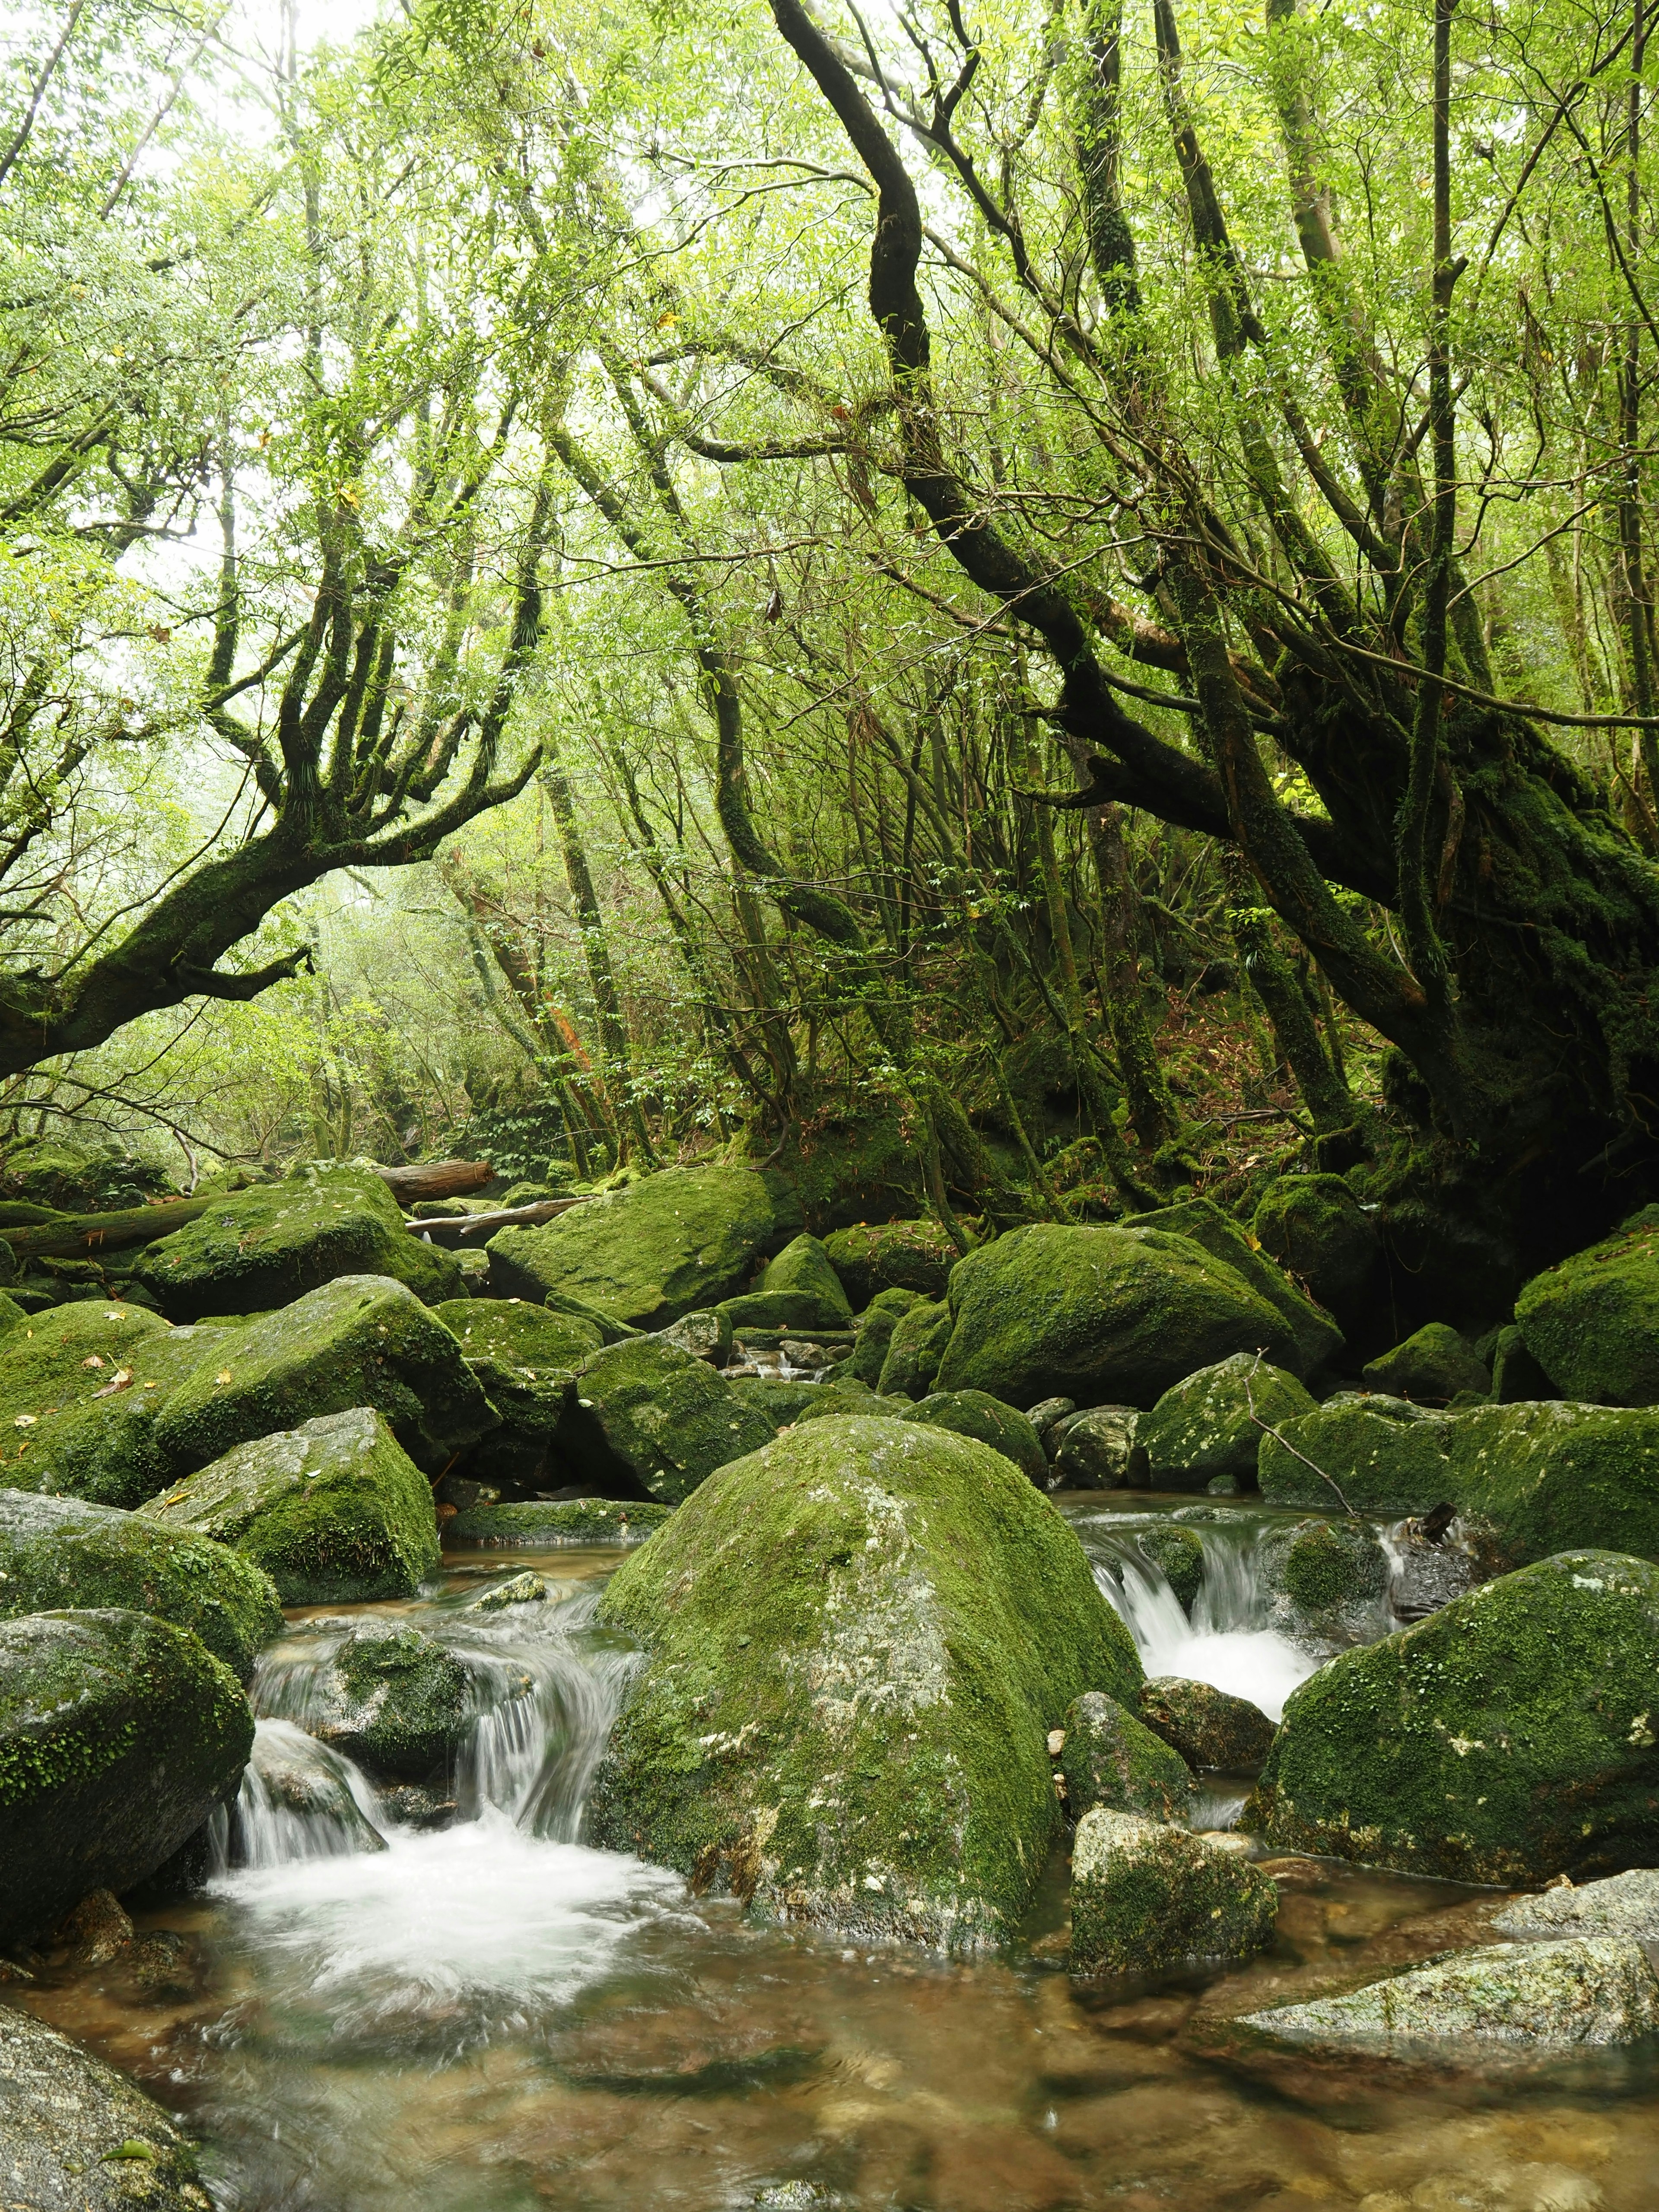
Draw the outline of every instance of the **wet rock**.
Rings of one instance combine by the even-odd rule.
[[[155,1930],[134,1940],[119,1959],[120,1980],[133,1997],[142,2002],[179,2002],[199,1995],[204,1979],[203,1962],[189,1938],[173,1930]]]
[[[1182,1377],[1237,1352],[1265,1347],[1270,1359],[1294,1367],[1299,1357],[1293,1332],[1274,1307],[1191,1238],[1153,1230],[1036,1224],[1011,1232],[968,1255],[951,1273],[949,1304],[956,1322],[936,1377],[939,1389],[981,1389],[1021,1407],[1051,1395],[1071,1395],[1082,1404],[1117,1401],[1150,1407]]]
[[[594,1323],[517,1299],[461,1298],[434,1309],[459,1344],[469,1369],[500,1417],[501,1425],[486,1433],[468,1454],[467,1464],[473,1479],[518,1492],[545,1486],[548,1452],[576,1368],[605,1341],[602,1331]]]
[[[1516,1302],[1515,1316],[1527,1349],[1561,1393],[1572,1400],[1616,1406],[1643,1407],[1659,1404],[1659,1206],[1650,1206],[1632,1216],[1616,1234],[1534,1277],[1524,1286]]]
[[[1461,1540],[1455,1519],[1436,1528],[1432,1516],[1406,1519],[1391,1534],[1391,1572],[1387,1601],[1390,1611],[1402,1624],[1420,1620],[1470,1589],[1486,1577],[1473,1552]]]
[[[140,1518],[227,1544],[269,1575],[285,1606],[410,1596],[439,1565],[440,1547],[430,1489],[375,1410],[359,1407],[333,1413],[240,1446],[143,1508]]]
[[[1048,1468],[1042,1444],[1030,1422],[1021,1413],[981,1391],[933,1392],[902,1412],[900,1417],[979,1439],[1010,1459],[1038,1487],[1045,1486]]]
[[[1299,1289],[1249,1234],[1212,1199],[1200,1197],[1128,1218],[1123,1225],[1184,1236],[1237,1273],[1255,1294],[1277,1311],[1294,1338],[1296,1354],[1280,1363],[1299,1376],[1325,1370],[1343,1347],[1343,1334],[1331,1315]]]
[[[445,1540],[451,1545],[550,1547],[560,1545],[615,1545],[641,1542],[667,1520],[672,1509],[649,1502],[603,1498],[574,1498],[481,1506],[458,1515],[446,1525]]]
[[[1060,1422],[1078,1410],[1073,1401],[1061,1395],[1041,1401],[1029,1410],[1027,1417],[1043,1443],[1046,1455],[1052,1459],[1059,1439],[1051,1440],[1052,1433]]]
[[[1367,1389],[1420,1403],[1445,1404],[1466,1391],[1485,1398],[1492,1386],[1487,1370],[1468,1340],[1444,1323],[1430,1323],[1364,1367],[1362,1377]]]
[[[898,1318],[891,1334],[878,1385],[880,1395],[921,1397],[933,1389],[941,1359],[954,1326],[951,1307],[943,1301],[915,1306]]]
[[[664,1342],[718,1367],[723,1367],[730,1358],[732,1348],[732,1326],[729,1317],[721,1309],[701,1309],[685,1315],[660,1333]]]
[[[0,2005],[0,2076],[6,2083],[6,2097],[0,2107],[0,2202],[38,2212],[212,2212],[191,2145],[164,2110],[107,2066],[29,2014]]]
[[[1099,1594],[1075,1535],[1053,1506],[999,1452],[920,1422],[846,1419],[808,1422],[709,1479],[605,1588],[599,1616],[637,1637],[649,1654],[597,1775],[588,1811],[592,1841],[684,1870],[700,1888],[730,1889],[756,1914],[966,1950],[1000,1941],[1022,1915],[1060,1819],[1045,1735],[1075,1696],[1096,1686],[1133,1705],[1141,1674],[1128,1633]]]
[[[1148,1729],[1170,1745],[1194,1771],[1214,1770],[1238,1772],[1258,1767],[1267,1757],[1275,1732],[1273,1722],[1254,1704],[1203,1682],[1176,1677],[1151,1678],[1141,1688],[1139,1715]]]
[[[1388,1627],[1387,1601],[1390,1581],[1389,1557],[1367,1525],[1358,1521],[1309,1521],[1270,1530],[1261,1546],[1261,1560],[1264,1580],[1273,1594],[1269,1624],[1284,1633],[1306,1642],[1369,1642]]]
[[[232,1820],[240,1828],[247,1820],[287,1830],[287,1856],[310,1856],[325,1846],[335,1851],[378,1852],[386,1844],[360,1806],[353,1790],[354,1775],[343,1757],[291,1721],[267,1718],[260,1722]]]
[[[465,1667],[438,1640],[410,1626],[388,1630],[361,1629],[346,1638],[317,1684],[317,1704],[307,1718],[313,1736],[368,1769],[417,1783],[447,1766],[470,1732],[473,1711],[470,1678]]]
[[[376,1276],[345,1276],[232,1334],[169,1396],[157,1419],[156,1438],[177,1472],[202,1468],[242,1443],[352,1408],[377,1408],[403,1448],[418,1463],[439,1473],[459,1449],[498,1425],[496,1416],[451,1331],[402,1284]]]
[[[279,1594],[264,1571],[217,1541],[159,1525],[149,1518],[66,1498],[0,1489],[0,1617],[63,1608],[118,1607],[153,1613],[191,1631],[244,1682],[251,1678],[256,1652],[282,1631]]]
[[[866,1306],[884,1291],[896,1288],[915,1292],[929,1301],[943,1300],[951,1268],[959,1255],[939,1224],[930,1218],[866,1224],[836,1231],[825,1239],[825,1249],[854,1310]]]
[[[565,1293],[641,1329],[661,1329],[692,1310],[711,1308],[741,1291],[762,1253],[783,1243],[800,1225],[799,1213],[778,1178],[742,1168],[704,1165],[667,1170],[574,1207],[545,1224],[501,1229],[489,1243],[492,1285],[539,1304],[552,1292]]]
[[[556,1442],[556,1455],[571,1479],[602,1491],[646,1495],[660,1504],[678,1505],[718,1468],[771,1440],[772,1424],[704,1363],[656,1338],[641,1338],[592,1354],[578,1371]]]
[[[1549,2056],[1638,2043],[1659,2032],[1659,1978],[1641,1945],[1630,1938],[1601,1936],[1551,1942],[1499,1945],[1460,1953],[1344,1995],[1246,2015],[1238,2025],[1281,2044],[1410,2057],[1432,2051],[1466,2058],[1490,2054]]]
[[[477,1613],[492,1613],[519,1606],[545,1601],[549,1594],[547,1583],[538,1574],[526,1571],[487,1590],[466,1609]]]
[[[379,1791],[380,1806],[388,1819],[398,1826],[429,1832],[448,1826],[459,1818],[459,1806],[458,1797],[451,1791],[428,1784],[403,1783],[386,1785]]]
[[[132,1942],[134,1932],[132,1922],[111,1890],[103,1887],[88,1893],[65,1917],[54,1934],[54,1943],[68,1947],[70,1964],[78,1970],[91,1970],[107,1965],[118,1957]]]
[[[1135,1545],[1144,1557],[1163,1573],[1177,1601],[1188,1613],[1203,1584],[1205,1565],[1202,1540],[1189,1529],[1166,1523],[1136,1532]]]
[[[1304,1285],[1312,1298],[1330,1312],[1339,1327],[1350,1337],[1364,1334],[1386,1284],[1383,1249],[1378,1231],[1351,1188],[1339,1176],[1285,1176],[1272,1184],[1257,1207],[1252,1229],[1264,1252]]]
[[[1122,1487],[1132,1480],[1140,1413],[1133,1407],[1097,1406],[1058,1419],[1049,1429],[1054,1488],[1106,1490]]]
[[[1152,1489],[1201,1492],[1218,1476],[1231,1476],[1243,1487],[1254,1489],[1263,1422],[1274,1426],[1316,1410],[1315,1401],[1292,1375],[1267,1364],[1254,1353],[1241,1352],[1188,1376],[1172,1387],[1138,1423],[1135,1442],[1146,1456],[1148,1482]]]
[[[1193,1776],[1185,1759],[1114,1698],[1091,1692],[1072,1703],[1066,1713],[1060,1765],[1066,1783],[1067,1814],[1075,1822],[1099,1806],[1164,1821],[1184,1820],[1194,1798]]]
[[[784,1329],[836,1331],[851,1328],[853,1314],[840,1279],[830,1261],[823,1244],[816,1237],[802,1234],[769,1262],[755,1291],[725,1300],[720,1309],[736,1329],[747,1326]]]
[[[1272,1942],[1279,1896],[1273,1882],[1250,1862],[1188,1832],[1136,1815],[1102,1808],[1089,1814],[1079,1826],[1073,1854],[1071,1968],[1073,1973],[1154,1972],[1190,1960],[1246,1958]]]
[[[1293,1693],[1243,1822],[1279,1848],[1339,1856],[1415,1874],[1511,1886],[1603,1870],[1659,1853],[1659,1569],[1644,1561],[1601,1552],[1571,1552],[1480,1587],[1412,1628],[1336,1656]]]
[[[0,1943],[37,1934],[96,1888],[123,1893],[153,1873],[234,1787],[253,1738],[247,1701],[234,1675],[190,1632],[136,1611],[93,1609],[30,1614],[0,1626]]]
[[[194,1221],[146,1248],[133,1270],[134,1279],[156,1297],[170,1317],[188,1322],[215,1314],[262,1312],[285,1306],[338,1277],[369,1275],[395,1279],[430,1305],[459,1295],[463,1284],[453,1255],[410,1232],[388,1186],[372,1170],[304,1166],[277,1183],[226,1194]]]
[[[1644,1867],[1580,1886],[1559,1886],[1516,1901],[1494,1917],[1491,1925],[1498,1932],[1510,1936],[1618,1936],[1650,1943],[1659,1941],[1659,1868]]]

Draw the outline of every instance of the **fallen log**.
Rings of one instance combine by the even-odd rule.
[[[572,1207],[586,1202],[594,1194],[577,1194],[513,1208],[462,1217],[407,1217],[404,1225],[413,1233],[445,1246],[453,1246],[489,1235],[503,1227],[534,1224],[551,1219]]]
[[[98,1257],[107,1251],[155,1241],[200,1217],[215,1201],[223,1203],[224,1193],[211,1197],[177,1199],[115,1212],[64,1216],[46,1223],[8,1228],[0,1232],[21,1263],[36,1257]]]
[[[375,1172],[386,1182],[405,1212],[417,1201],[465,1195],[477,1192],[493,1179],[495,1170],[488,1162],[447,1161],[400,1167],[377,1167]]]

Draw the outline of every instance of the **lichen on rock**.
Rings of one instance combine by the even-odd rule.
[[[1072,1863],[1070,1966],[1073,1973],[1156,1972],[1194,1960],[1243,1959],[1273,1942],[1279,1895],[1272,1880],[1248,1860],[1185,1830],[1136,1814],[1101,1808],[1088,1814],[1077,1829]]]

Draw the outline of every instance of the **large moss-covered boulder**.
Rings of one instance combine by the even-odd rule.
[[[757,1915],[963,1949],[1004,1940],[1024,1910],[1060,1820],[1045,1736],[1080,1692],[1097,1687],[1133,1707],[1142,1674],[1129,1635],[1099,1593],[1077,1539],[1058,1512],[1006,1459],[975,1441],[915,1422],[848,1419],[808,1423],[714,1475],[616,1575],[601,1599],[600,1615],[646,1645],[648,1662],[616,1728],[589,1804],[592,1839],[687,1871],[699,1887],[733,1890]]]
[[[603,1344],[601,1331],[591,1322],[517,1299],[478,1298],[448,1301],[434,1310],[456,1337],[469,1368],[500,1416],[501,1425],[490,1431],[473,1449],[468,1462],[470,1474],[485,1482],[523,1488],[542,1487],[550,1445],[564,1410],[570,1382],[577,1367]]]
[[[568,1294],[642,1330],[661,1328],[693,1310],[714,1306],[743,1289],[758,1258],[799,1227],[775,1178],[744,1168],[706,1165],[667,1170],[574,1207],[545,1224],[500,1230],[489,1244],[491,1285],[538,1304],[550,1292]]]
[[[496,1415],[451,1331],[403,1284],[384,1277],[348,1275],[234,1333],[170,1395],[157,1417],[156,1441],[176,1471],[198,1469],[245,1442],[354,1407],[375,1407],[416,1462],[437,1472],[463,1447],[497,1425]]]
[[[1569,1399],[1619,1406],[1659,1405],[1659,1206],[1649,1206],[1636,1214],[1613,1236],[1531,1279],[1516,1298],[1515,1316],[1527,1348],[1562,1394]]]
[[[1386,1283],[1382,1242],[1372,1218],[1347,1183],[1334,1174],[1284,1176],[1271,1185],[1256,1208],[1252,1231],[1263,1250],[1328,1310],[1346,1336],[1364,1335]]]
[[[959,1255],[937,1221],[923,1218],[855,1226],[837,1231],[824,1239],[825,1249],[854,1310],[862,1310],[884,1290],[897,1288],[913,1291],[934,1302],[944,1298],[950,1271]]]
[[[1276,1503],[1362,1513],[1421,1514],[1451,1498],[1451,1477],[1446,1447],[1453,1421],[1401,1400],[1349,1393],[1333,1399],[1316,1410],[1277,1424],[1278,1435],[1261,1437],[1256,1464],[1261,1495]]]
[[[656,1338],[630,1340],[592,1355],[578,1371],[556,1442],[556,1453],[568,1480],[622,1495],[646,1495],[660,1503],[677,1506],[717,1468],[769,1443],[775,1429],[764,1413],[703,1362]]]
[[[148,1247],[132,1273],[172,1317],[187,1322],[214,1314],[262,1311],[285,1305],[337,1277],[373,1274],[404,1281],[428,1304],[461,1295],[462,1278],[455,1256],[407,1231],[397,1201],[383,1180],[370,1170],[306,1166],[276,1183],[226,1194],[194,1221]]]
[[[979,1389],[1023,1408],[1050,1395],[1066,1395],[1083,1406],[1113,1401],[1149,1407],[1181,1378],[1237,1352],[1263,1351],[1270,1362],[1296,1370],[1301,1361],[1295,1334],[1283,1316],[1235,1270],[1187,1237],[1147,1229],[1037,1224],[1008,1233],[958,1262],[951,1275],[949,1303],[955,1323],[935,1380],[940,1389]]]
[[[1315,1410],[1315,1401],[1295,1377],[1249,1353],[1241,1352],[1188,1376],[1170,1389],[1137,1423],[1135,1442],[1145,1458],[1150,1487],[1159,1490],[1203,1492],[1216,1477],[1231,1476],[1244,1488],[1255,1487],[1257,1456],[1265,1423],[1274,1425]]]
[[[64,1608],[148,1611],[191,1631],[244,1682],[251,1678],[255,1656],[283,1627],[278,1594],[261,1569],[216,1541],[157,1524],[150,1519],[67,1498],[0,1489],[0,1617]]]
[[[1099,1806],[1167,1821],[1184,1820],[1191,1808],[1194,1789],[1193,1774],[1184,1758],[1115,1698],[1091,1691],[1072,1703],[1065,1716],[1060,1766],[1066,1786],[1067,1814],[1075,1823]]]
[[[1467,1392],[1486,1396],[1491,1389],[1491,1376],[1470,1341],[1445,1323],[1431,1322],[1364,1366],[1361,1377],[1367,1389],[1419,1402],[1443,1405]]]
[[[1279,1846],[1451,1879],[1516,1887],[1654,1862],[1659,1833],[1659,1566],[1606,1552],[1577,1551],[1543,1561],[1469,1592],[1412,1628],[1336,1656],[1292,1694],[1245,1820]]]
[[[748,1326],[769,1328],[843,1331],[853,1327],[853,1312],[840,1279],[830,1261],[823,1244],[816,1237],[802,1234],[769,1262],[754,1291],[723,1301],[720,1310],[737,1329]]]
[[[193,2150],[170,2114],[115,2070],[33,2015],[9,2006],[0,2006],[0,2077],[6,2087],[0,2110],[0,2203],[30,2212],[212,2212]]]
[[[471,1681],[464,1665],[437,1639],[410,1626],[362,1627],[347,1636],[307,1696],[307,1726],[314,1737],[380,1776],[420,1783],[450,1766],[471,1731],[474,1711]]]
[[[437,1527],[429,1487],[374,1408],[358,1407],[319,1418],[239,1446],[143,1507],[139,1517],[169,1529],[191,1532],[231,1547],[268,1573],[285,1606],[410,1596],[439,1565]]]
[[[1328,1365],[1343,1348],[1343,1334],[1332,1316],[1304,1294],[1249,1234],[1212,1199],[1196,1198],[1129,1218],[1121,1225],[1188,1237],[1216,1260],[1232,1268],[1258,1296],[1278,1312],[1295,1340],[1296,1357],[1286,1363],[1298,1376],[1311,1375]]]
[[[980,1439],[1006,1455],[1038,1487],[1045,1486],[1049,1469],[1039,1437],[1023,1413],[979,1390],[933,1392],[904,1410],[901,1417]]]
[[[955,1323],[950,1305],[942,1300],[915,1305],[898,1317],[890,1336],[877,1387],[881,1395],[919,1398],[932,1390]]]
[[[27,1206],[70,1214],[137,1207],[174,1188],[164,1170],[112,1147],[94,1148],[49,1136],[13,1146],[0,1164],[0,1195],[20,1212]]]
[[[234,1788],[252,1743],[253,1723],[246,1697],[233,1674],[191,1632],[145,1613],[98,1608],[33,1613],[0,1624],[0,1946],[39,1934],[94,1888],[124,1891],[152,1874]]]
[[[1273,1941],[1279,1896],[1273,1881],[1249,1861],[1194,1834],[1158,1820],[1102,1807],[1088,1814],[1079,1826],[1073,1851],[1070,1967],[1073,1973],[1152,1972],[1199,1960],[1242,1959],[1267,1946]]]

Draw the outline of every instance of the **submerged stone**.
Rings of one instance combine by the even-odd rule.
[[[1514,1886],[1616,1868],[1659,1853],[1659,1567],[1638,1559],[1588,1550],[1565,1553],[1483,1585],[1409,1629],[1334,1657],[1292,1694],[1245,1820],[1275,1845],[1454,1880]]]
[[[700,1889],[730,1889],[759,1917],[966,1949],[1005,1940],[1025,1908],[1060,1820],[1045,1737],[1076,1696],[1096,1686],[1133,1705],[1141,1674],[1129,1635],[1098,1592],[1077,1538],[1054,1507],[999,1452],[922,1423],[842,1419],[807,1423],[711,1477],[606,1586],[599,1616],[639,1638],[648,1659],[616,1727],[589,1803],[592,1839],[686,1871]]]
[[[278,1591],[264,1571],[222,1544],[143,1517],[70,1499],[0,1490],[0,1617],[67,1608],[118,1608],[151,1613],[191,1632],[243,1681],[251,1679],[256,1652],[283,1630]]]
[[[1264,1348],[1268,1358],[1292,1369],[1300,1362],[1295,1336],[1282,1316],[1234,1270],[1187,1237],[1151,1230],[1036,1224],[1008,1233],[959,1261],[951,1278],[950,1304],[955,1323],[936,1377],[939,1389],[981,1389],[1020,1407],[1062,1394],[1086,1405],[1114,1401],[1149,1407],[1181,1378],[1234,1354]]]
[[[720,1467],[757,1449],[775,1433],[770,1421],[705,1363],[655,1337],[630,1340],[592,1355],[578,1371],[556,1442],[556,1453],[572,1480],[604,1490],[643,1492],[662,1504],[677,1505]]]
[[[1146,1457],[1147,1479],[1152,1489],[1201,1492],[1218,1476],[1232,1476],[1242,1487],[1254,1488],[1264,1422],[1272,1427],[1316,1410],[1314,1400],[1293,1375],[1268,1365],[1254,1353],[1240,1352],[1186,1377],[1169,1389],[1139,1421],[1134,1441]]]
[[[1194,1795],[1193,1775],[1184,1758],[1115,1699],[1093,1691],[1073,1701],[1066,1712],[1060,1765],[1066,1784],[1067,1816],[1078,1822],[1097,1807],[1142,1814],[1163,1821],[1182,1821],[1191,1808]]]
[[[489,1613],[523,1605],[545,1601],[549,1595],[548,1585],[543,1577],[528,1570],[489,1589],[472,1602],[469,1611]]]
[[[1192,1960],[1243,1959],[1272,1943],[1279,1897],[1274,1883],[1249,1861],[1188,1831],[1137,1815],[1101,1808],[1088,1814],[1079,1826],[1073,1850],[1071,1969],[1075,1973],[1152,1972]]]
[[[373,1408],[359,1407],[315,1419],[240,1446],[149,1504],[139,1516],[227,1544],[266,1571],[287,1605],[410,1596],[440,1564],[437,1528],[429,1486]]]
[[[252,1741],[254,1723],[236,1677],[192,1633],[150,1615],[118,1608],[40,1612],[0,1623],[0,1945],[36,1936],[95,1888],[125,1891],[152,1874],[234,1789]]]

